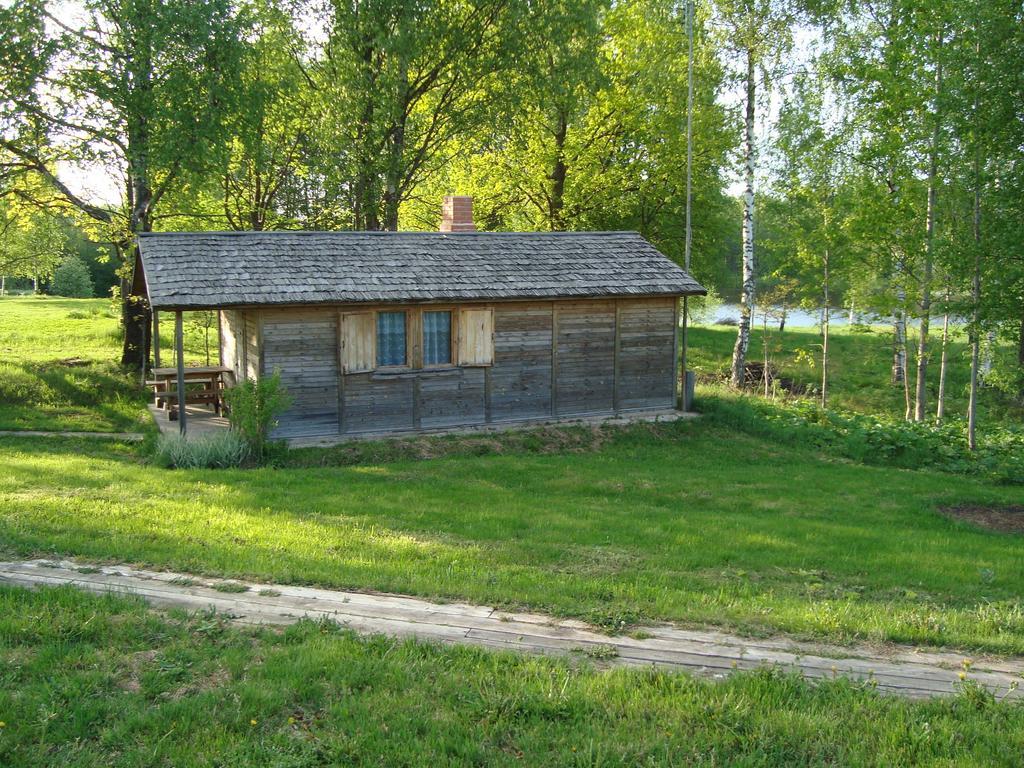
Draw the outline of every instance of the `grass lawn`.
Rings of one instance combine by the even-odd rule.
[[[152,429],[152,421],[145,409],[147,399],[140,388],[137,376],[128,375],[119,367],[121,333],[117,316],[111,310],[110,301],[105,299],[73,299],[44,296],[0,297],[0,430],[109,431],[136,431]],[[199,364],[205,360],[204,340],[198,328],[190,326],[186,338],[186,361]],[[160,328],[165,349],[170,350],[173,325],[165,322]],[[216,357],[216,329],[214,325],[213,353]]]
[[[117,320],[109,311],[109,301],[30,296],[0,298],[0,430],[37,429],[64,431],[109,431],[138,430],[144,423],[144,404],[137,383],[123,373],[116,363],[120,333]]]
[[[327,624],[302,623],[284,631],[232,629],[209,615],[159,617],[132,599],[88,595],[71,590],[27,591],[0,587],[0,765],[27,766],[401,765],[706,766],[903,765],[1016,766],[1024,749],[1024,707],[1000,705],[971,688],[953,699],[914,703],[880,696],[869,689],[842,681],[811,687],[796,679],[766,672],[740,675],[718,683],[652,670],[599,672],[584,664],[377,638],[362,639]]]
[[[711,422],[692,422],[597,432],[601,448],[577,453],[468,456],[350,466],[244,470],[162,470],[142,463],[131,446],[7,437],[0,441],[0,542],[9,555],[77,555],[220,575],[381,590],[529,607],[587,619],[609,627],[656,619],[723,625],[755,633],[784,632],[839,641],[865,637],[1024,654],[1024,560],[1019,536],[981,531],[943,517],[938,507],[965,502],[980,504],[1020,502],[1022,491],[953,475],[869,467],[824,458],[718,428]]]
[[[147,446],[64,438],[0,437],[0,557],[63,556],[127,562],[213,575],[389,591],[529,608],[584,618],[614,631],[655,619],[828,640],[900,641],[992,652],[1024,654],[1024,565],[1020,535],[988,532],[943,516],[944,506],[1021,504],[1021,489],[952,474],[866,466],[734,431],[712,417],[695,422],[549,431],[290,452],[279,469],[165,471],[147,463]],[[952,701],[904,703],[842,681],[816,686],[773,674],[743,674],[717,684],[657,671],[601,671],[571,663],[352,636],[329,625],[302,624],[282,632],[232,629],[213,616],[157,615],[135,601],[56,590],[0,590],[0,765],[121,765],[354,764],[706,765],[1017,764],[1024,747],[1024,708],[997,704],[971,688]],[[131,380],[116,369],[116,323],[99,300],[0,299],[0,428],[137,429],[144,402]],[[696,329],[695,359],[709,370],[727,359],[732,329]],[[846,356],[836,367],[837,394],[853,399],[857,380],[874,381],[878,360],[863,370]],[[201,355],[201,338],[193,333],[188,359]],[[863,348],[864,338],[851,334],[847,354]],[[874,383],[863,404],[872,408],[881,392]],[[993,414],[1006,405],[986,393]],[[796,345],[814,336],[786,332]]]

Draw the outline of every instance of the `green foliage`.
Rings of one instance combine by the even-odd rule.
[[[55,295],[74,298],[91,298],[93,294],[93,284],[88,268],[83,260],[77,256],[70,256],[63,261],[54,272],[50,284],[50,292]]]
[[[939,425],[928,422],[910,422],[897,418],[826,409],[805,401],[767,401],[759,398],[703,394],[699,407],[721,423],[748,433],[793,445],[799,445],[871,464],[917,469],[932,468],[948,472],[980,475],[1002,482],[1024,485],[1024,428],[1008,425],[992,425],[979,437],[979,449],[971,453],[967,448],[965,423],[952,419]]]
[[[230,468],[243,466],[250,454],[250,447],[247,441],[236,432],[230,431],[221,431],[186,437],[175,435],[162,435],[158,438],[155,449],[153,459],[156,464],[166,468],[187,469]]]
[[[63,257],[67,239],[60,219],[37,210],[17,206],[14,202],[4,199],[2,186],[0,186],[0,275],[41,279],[49,278]]]
[[[258,380],[247,379],[225,391],[224,399],[229,408],[229,419],[232,430],[239,434],[248,446],[251,458],[258,463],[269,459],[272,450],[269,444],[270,434],[277,424],[277,417],[290,407],[291,398],[281,385],[279,372],[275,371],[272,375],[262,377]]]

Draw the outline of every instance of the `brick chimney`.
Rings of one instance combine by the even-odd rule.
[[[442,214],[440,228],[440,232],[475,232],[476,228],[473,219],[472,204],[473,198],[469,196],[448,195],[443,198]]]

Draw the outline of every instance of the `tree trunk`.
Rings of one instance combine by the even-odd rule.
[[[1019,333],[1018,356],[1018,361],[1019,367],[1024,368],[1024,314],[1022,314]]]
[[[982,356],[980,369],[982,383],[986,378],[991,372],[994,365],[994,360],[996,348],[996,333],[991,329],[987,331],[984,345],[982,349]]]
[[[826,247],[823,258],[823,290],[824,306],[822,328],[823,333],[822,362],[821,404],[822,408],[827,408],[828,386],[828,362],[830,319],[829,267],[830,251]]]
[[[548,204],[548,226],[553,231],[560,231],[565,229],[564,212],[564,197],[568,166],[565,157],[565,143],[567,138],[568,124],[566,115],[560,111],[557,120],[557,128],[554,136],[555,144],[555,159],[549,177],[551,184],[551,191]]]
[[[764,393],[765,398],[768,398],[770,394],[770,377],[769,373],[770,367],[769,349],[768,344],[768,314],[766,310],[763,314],[762,342],[764,359],[763,362],[763,371]]]
[[[948,361],[949,310],[948,312],[949,293],[947,288],[946,303],[946,310],[944,314],[941,344],[940,373],[938,394],[937,398],[936,419],[938,423],[942,423],[944,416]]]
[[[972,283],[972,319],[970,336],[971,348],[971,364],[968,415],[968,449],[974,451],[977,447],[976,431],[977,423],[977,408],[979,389],[980,327],[981,281],[981,199],[980,154],[976,148],[974,166],[973,234],[974,238],[974,259]],[[977,119],[978,103],[976,96],[974,103],[975,120]]]
[[[941,50],[943,43],[943,35],[941,31],[937,36],[937,52],[940,57],[936,67],[934,94],[934,122],[929,153],[926,228],[926,241],[924,271],[921,292],[921,312],[917,356],[916,389],[914,421],[924,421],[927,395],[928,341],[932,295],[931,294],[934,266],[934,253],[939,143],[940,137],[940,100],[942,96],[942,71]]]
[[[121,283],[122,309],[122,320],[124,335],[121,365],[136,371],[144,371],[149,365],[151,312],[146,296],[132,296],[132,276],[133,264],[137,257],[136,243],[132,241],[117,247],[126,271]],[[148,158],[145,150],[149,137],[146,119],[141,117],[133,135],[134,145],[143,149],[134,153],[130,169],[131,177],[131,199],[132,205],[129,224],[130,231],[133,237],[140,233],[152,231],[152,211],[153,193],[149,180]]]
[[[893,318],[893,359],[891,379],[893,385],[904,384],[906,377],[907,362],[906,345],[906,312],[900,307],[895,312]],[[898,291],[896,300],[901,301],[905,295]]]
[[[390,139],[387,145],[388,161],[386,172],[383,206],[383,229],[397,232],[399,223],[399,209],[401,201],[402,187],[403,160],[405,152],[407,102],[409,89],[408,66],[407,62],[403,57],[399,78],[399,90],[403,98],[396,99],[394,109],[391,118]]]
[[[748,48],[747,55],[745,128],[745,183],[742,239],[742,277],[741,308],[736,341],[733,352],[731,376],[732,386],[738,388],[743,386],[745,375],[745,361],[749,345],[751,322],[755,298],[754,225],[754,202],[755,147],[754,140],[756,87],[754,54]]]

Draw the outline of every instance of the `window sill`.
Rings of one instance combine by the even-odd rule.
[[[457,374],[462,366],[435,366],[423,368],[392,368],[376,369],[369,372],[372,379],[377,380],[399,379],[423,377],[443,377]]]

